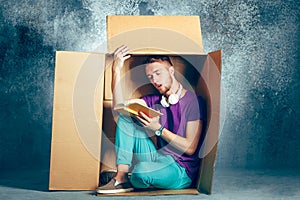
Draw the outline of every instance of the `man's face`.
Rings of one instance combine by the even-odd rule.
[[[148,78],[153,85],[161,94],[165,94],[170,89],[172,84],[172,80],[170,70],[169,70],[171,66],[168,66],[166,62],[152,62],[154,63],[147,64],[145,70]]]

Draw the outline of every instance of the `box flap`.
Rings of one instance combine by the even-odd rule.
[[[52,135],[50,169],[49,190],[93,190],[98,186],[100,162],[100,148],[101,140],[103,100],[104,72],[105,55],[92,53],[62,52],[57,52],[56,57],[53,110]]]
[[[107,16],[107,29],[108,51],[110,53],[114,51],[118,47],[122,45],[126,45],[131,49],[131,53],[139,53],[143,54],[152,53],[161,53],[165,54],[166,52],[177,53],[203,53],[202,37],[200,27],[200,21],[199,16]]]
[[[205,63],[201,74],[204,81],[207,87],[207,94],[209,95],[207,99],[208,114],[208,118],[206,134],[204,141],[203,146],[200,151],[199,155],[202,159],[201,167],[198,181],[197,186],[198,191],[202,193],[211,194],[212,190],[212,184],[216,159],[218,141],[219,137],[220,125],[220,114],[221,76],[221,50],[209,53]],[[203,85],[203,82],[199,81],[199,85]]]

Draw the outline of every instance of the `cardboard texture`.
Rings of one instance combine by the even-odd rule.
[[[156,54],[168,54],[175,68],[176,76],[184,87],[194,91],[199,95],[203,96],[206,101],[208,114],[208,123],[200,141],[202,145],[200,152],[201,162],[199,169],[199,175],[195,184],[190,188],[183,190],[155,190],[137,191],[129,193],[114,194],[128,196],[153,195],[182,194],[194,194],[203,193],[210,194],[212,189],[212,182],[217,149],[217,144],[219,133],[221,56],[221,50],[204,55],[203,51],[199,17],[193,16],[107,16],[107,25],[108,49],[110,53],[116,48],[124,44],[130,48],[131,58],[126,61],[122,73],[121,85],[125,99],[138,98],[144,95],[157,92],[149,82],[144,72],[144,66],[141,65],[147,55]],[[115,154],[114,149],[116,118],[112,110],[111,73],[112,58],[111,54],[94,54],[98,59],[90,60],[90,65],[105,73],[104,83],[100,81],[95,102],[86,102],[85,106],[93,105],[96,109],[100,109],[97,113],[100,131],[102,128],[102,135],[93,134],[87,141],[93,142],[95,148],[101,142],[101,149],[95,153],[90,153],[85,149],[76,132],[76,125],[72,117],[85,118],[79,115],[72,115],[71,95],[74,85],[74,80],[78,73],[80,62],[90,54],[70,52],[66,53],[59,52],[57,56],[55,80],[54,108],[50,178],[50,189],[66,189],[71,190],[95,189],[98,185],[99,173],[108,169],[115,169]],[[101,155],[101,167],[95,157]],[[103,117],[100,116],[103,108]],[[97,132],[95,129],[88,132]]]
[[[107,29],[108,51],[112,52],[122,44],[126,44],[133,53],[148,54],[146,53],[156,54],[169,52],[172,53],[186,53],[190,52],[195,53],[203,53],[202,37],[200,27],[200,21],[198,16],[107,16]]]
[[[104,56],[95,54],[70,52],[56,52],[56,58],[55,81],[54,95],[53,112],[52,139],[51,152],[50,171],[49,190],[94,190],[98,184],[101,136],[102,123],[103,81],[103,74]]]

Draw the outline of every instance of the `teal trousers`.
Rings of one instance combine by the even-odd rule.
[[[155,146],[149,137],[144,127],[140,126],[133,122],[132,118],[120,114],[118,119],[116,131],[116,140],[115,144],[116,154],[116,165],[122,164],[129,165],[132,169],[132,174],[130,178],[131,184],[136,188],[147,188],[152,186],[163,189],[181,189],[189,187],[192,181],[188,176],[184,168],[177,163],[171,155],[163,155],[157,151]],[[135,163],[132,167],[133,159],[137,161]]]

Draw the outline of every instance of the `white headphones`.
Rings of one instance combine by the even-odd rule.
[[[160,102],[163,107],[169,107],[171,103],[171,105],[177,104],[182,93],[183,87],[179,82],[179,89],[177,93],[175,94],[171,94],[168,98],[168,99],[163,95]]]

